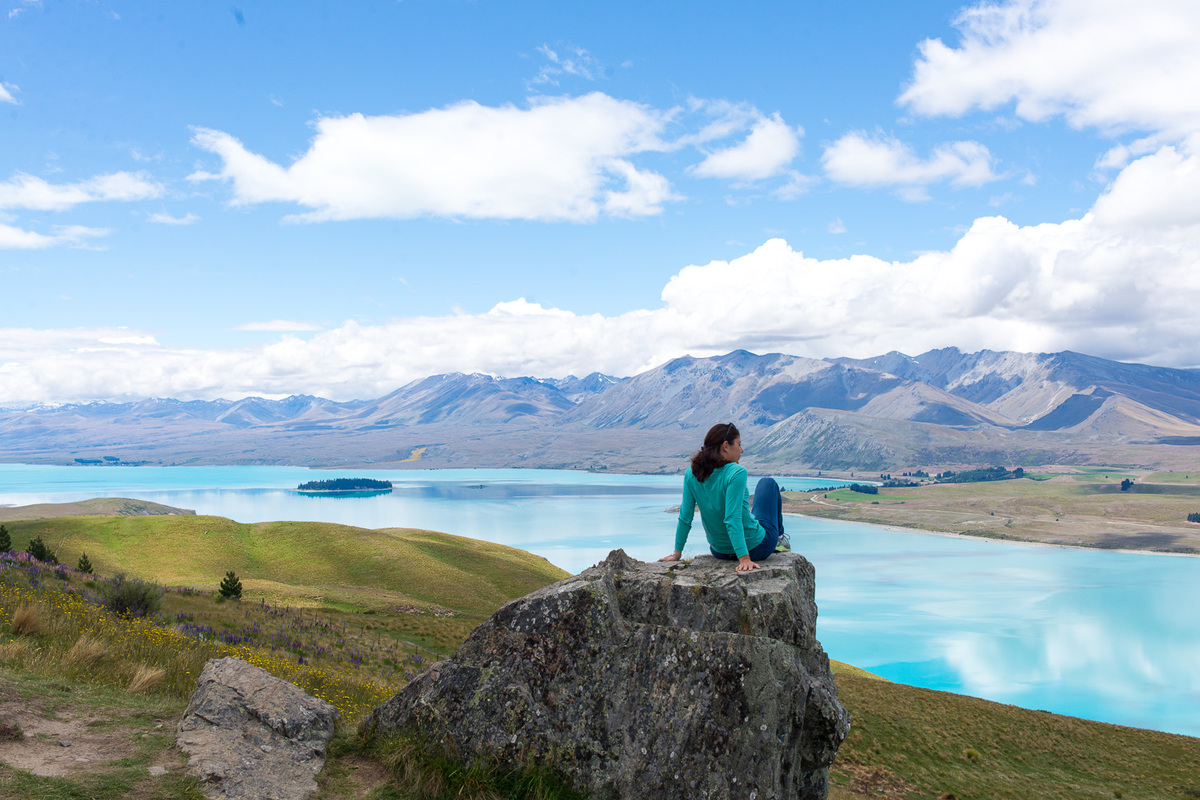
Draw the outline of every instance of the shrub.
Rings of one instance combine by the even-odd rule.
[[[242,586],[240,581],[233,570],[229,570],[224,578],[221,582],[218,589],[220,597],[227,598],[240,598],[242,594]]]
[[[1126,478],[1121,481],[1120,488],[1121,491],[1127,491],[1133,487],[1134,483],[1131,479]]]
[[[83,553],[79,560],[76,568],[78,572],[86,574],[93,574],[93,568],[88,558],[86,553]]]
[[[39,536],[31,540],[26,550],[28,554],[39,561],[54,564],[58,563],[56,558]]]
[[[14,611],[12,621],[12,629],[14,634],[24,636],[38,634],[42,628],[42,622],[40,609],[36,604],[24,603]]]
[[[133,617],[139,617],[157,613],[161,606],[161,601],[165,592],[164,588],[155,583],[141,580],[137,578],[127,578],[121,573],[110,580],[97,582],[96,588],[102,604],[112,612]]]
[[[1200,512],[1194,512],[1188,514],[1187,519],[1188,522],[1195,522],[1200,523]]]
[[[11,551],[12,547],[11,539],[6,527],[0,523],[0,552],[7,552]]]

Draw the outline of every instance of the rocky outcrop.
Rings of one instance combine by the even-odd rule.
[[[324,765],[327,742],[333,734],[337,711],[332,705],[240,659],[229,657],[206,663],[175,738],[179,748],[189,755],[189,770],[203,781],[203,790],[208,798],[246,798],[250,800],[306,800],[317,788],[315,777]]]
[[[775,554],[756,571],[736,574],[731,563],[704,556],[676,564],[638,562],[619,550],[594,567],[508,604],[475,630],[451,660],[435,663],[363,722],[364,734],[410,732],[454,758],[549,767],[591,798],[757,798],[824,798],[827,794],[827,769],[849,728],[849,716],[838,700],[827,658],[815,636],[814,569],[798,554]]]

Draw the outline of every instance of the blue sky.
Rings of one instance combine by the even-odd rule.
[[[346,3],[9,2],[0,21],[0,404],[313,393],[337,399],[378,396],[427,374],[456,371],[551,377],[600,371],[626,376],[681,354],[710,355],[741,347],[821,358],[947,347],[1079,352],[1171,366],[1198,367],[1200,287],[1200,5],[1172,0],[1071,0],[986,3],[553,3],[434,0]]]

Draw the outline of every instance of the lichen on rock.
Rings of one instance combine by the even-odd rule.
[[[706,556],[675,563],[641,563],[617,549],[597,566],[505,605],[475,630],[452,658],[432,666],[369,716],[361,728],[365,734],[408,733],[458,760],[547,767],[592,798],[826,798],[827,770],[849,728],[849,715],[839,701],[828,660],[815,636],[814,567],[795,553],[775,554],[750,573],[735,573],[731,564]]]

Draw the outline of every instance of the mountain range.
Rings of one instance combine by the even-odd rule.
[[[128,403],[96,403],[0,410],[0,461],[24,463],[272,464],[396,467],[512,466],[678,472],[712,423],[734,421],[744,433],[747,464],[781,470],[895,471],[984,465],[1115,464],[1160,467],[1194,465],[1200,453],[1200,371],[1123,363],[1077,353],[964,352],[948,347],[914,356],[893,352],[867,359],[818,359],[737,351],[711,358],[681,357],[627,379],[598,374],[560,379],[448,374],[419,379],[379,399],[338,402],[311,396],[205,401],[149,399]]]

